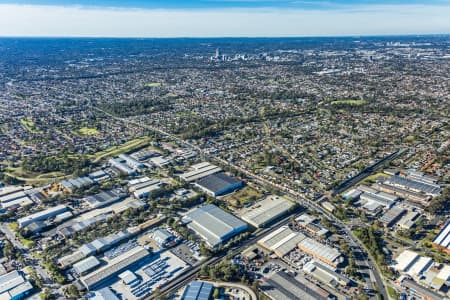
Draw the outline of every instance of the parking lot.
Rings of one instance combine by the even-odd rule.
[[[196,265],[202,258],[200,255],[198,245],[195,244],[191,242],[186,242],[186,241],[171,249],[171,252],[181,259],[187,263],[191,265]]]

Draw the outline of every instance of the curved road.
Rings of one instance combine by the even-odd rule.
[[[204,157],[214,162],[228,166],[245,174],[250,177],[284,192],[293,198],[299,204],[320,212],[342,228],[350,239],[351,242],[363,253],[365,257],[368,257],[367,251],[364,245],[355,237],[350,229],[346,224],[324,209],[317,203],[305,198],[302,194],[261,177],[249,171],[222,159],[205,153],[201,148],[186,141],[174,135],[152,126],[132,121],[112,115],[112,114],[92,105],[92,108],[105,114],[128,125],[134,125],[149,129],[191,148],[195,149]],[[367,259],[366,262],[369,267],[371,276],[375,278],[376,289],[378,289],[384,299],[389,299],[386,289],[384,281],[377,268],[378,267],[374,265],[372,260]],[[379,167],[383,163],[387,162],[386,158],[365,169],[363,172],[366,172],[370,169],[374,170],[373,166]],[[396,157],[399,152],[396,152],[388,156]],[[189,279],[193,276],[182,275],[181,279],[187,276]],[[194,275],[199,271],[200,266],[197,271],[193,273]],[[360,173],[353,178],[359,177]]]

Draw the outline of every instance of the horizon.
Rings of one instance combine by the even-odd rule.
[[[123,40],[130,39],[153,40],[151,39],[159,40],[182,39],[195,40],[210,39],[214,40],[225,39],[305,39],[348,38],[381,38],[414,37],[429,37],[450,36],[450,33],[440,33],[418,34],[413,33],[409,34],[388,34],[354,35],[328,35],[318,36],[314,35],[308,36],[309,35],[299,36],[193,36],[195,37],[187,36],[159,37],[143,36],[0,36],[0,39],[121,39]]]
[[[426,35],[443,35],[450,34],[450,1],[446,0],[425,1],[421,0],[408,1],[402,0],[393,1],[379,0],[336,0],[332,1],[286,0],[279,1],[265,0],[261,1],[249,0],[217,0],[183,1],[179,0],[157,1],[136,0],[130,1],[106,0],[99,1],[73,0],[56,1],[48,0],[24,0],[8,1],[0,0],[0,37],[58,37],[155,38],[203,38],[226,37],[320,37],[377,36]]]

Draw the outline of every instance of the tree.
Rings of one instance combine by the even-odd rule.
[[[70,299],[78,299],[80,298],[80,294],[78,290],[75,286],[71,284],[72,285],[70,285],[64,289],[64,294]]]
[[[213,294],[213,298],[215,299],[219,299],[220,297],[220,290],[217,288],[215,288]]]
[[[205,277],[208,276],[209,272],[209,270],[208,265],[204,264],[201,267],[200,271],[200,275]]]
[[[14,257],[15,257],[16,251],[16,250],[13,245],[9,240],[4,240],[3,249],[3,256],[8,258],[10,259]]]
[[[50,290],[46,288],[43,292],[39,295],[42,300],[50,300],[55,299],[55,295],[52,294]]]

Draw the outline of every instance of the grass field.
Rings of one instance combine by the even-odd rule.
[[[86,136],[95,135],[96,135],[100,132],[95,128],[85,127],[81,127],[83,128],[80,128],[77,132],[82,135]]]
[[[27,171],[20,167],[10,167],[6,170],[5,174],[12,177],[16,178],[19,180],[24,181],[28,184],[36,184],[40,185],[52,183],[56,181],[60,181],[69,178],[70,176],[62,172],[58,172],[40,173]],[[92,161],[90,162],[96,163],[103,159],[111,157],[134,150],[135,149],[149,145],[151,138],[146,137],[131,140],[121,145],[115,146],[99,152],[86,156]]]
[[[142,138],[131,140],[123,144],[118,146],[114,146],[102,151],[96,153],[90,156],[90,157],[94,163],[99,161],[104,158],[109,157],[115,156],[120,154],[128,152],[134,149],[148,145],[150,141],[150,138],[146,137]]]
[[[149,88],[156,87],[160,87],[161,85],[162,84],[157,82],[153,82],[151,83],[145,84],[145,87],[151,87]]]
[[[399,296],[396,290],[392,287],[391,286],[387,286],[387,291],[389,295],[391,298],[392,299],[399,299]]]
[[[32,133],[36,133],[40,131],[36,126],[32,119],[28,118],[21,118],[20,121],[21,125],[30,132]]]
[[[34,247],[35,243],[33,240],[27,239],[20,237],[19,238],[20,242],[27,248],[31,248]]]
[[[40,184],[38,185],[53,183],[51,182],[62,180],[69,177],[62,173],[62,172],[40,173],[31,172],[23,170],[20,166],[15,168],[7,168],[6,174],[19,180],[24,181],[28,184]]]
[[[387,177],[389,176],[381,172],[379,173],[377,173],[369,176],[365,178],[362,182],[363,183],[368,183],[375,182],[378,178],[382,176]]]
[[[355,106],[363,105],[367,103],[365,100],[345,99],[341,99],[343,100],[336,100],[331,102],[332,105],[338,105],[342,104],[347,105],[357,105]]]
[[[15,232],[17,232],[19,228],[19,226],[17,222],[13,222],[8,225],[11,230]]]
[[[59,172],[42,173],[26,171],[21,167],[11,167],[6,170],[5,174],[12,177],[16,178],[19,180],[24,181],[28,184],[36,184],[40,185],[52,183],[56,181],[60,181],[66,179],[70,177],[70,175]],[[89,159],[94,163],[98,162],[103,159],[118,155],[123,153],[131,151],[135,149],[149,145],[151,138],[145,137],[143,138],[135,139],[118,146],[111,147],[107,149],[88,156]]]
[[[262,194],[257,191],[251,187],[247,186],[242,189],[230,195],[225,197],[224,200],[228,201],[231,205],[235,206],[239,206],[239,203],[242,207],[243,206],[256,200],[262,197]]]

